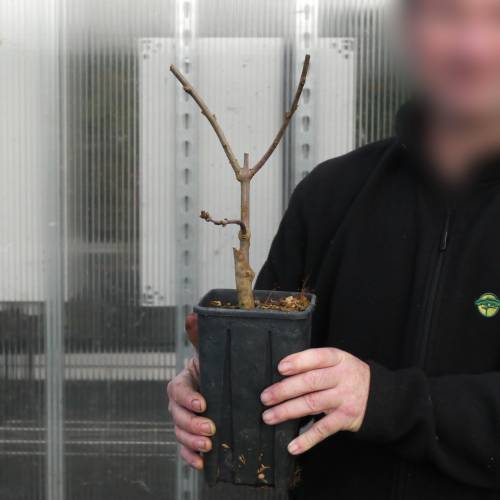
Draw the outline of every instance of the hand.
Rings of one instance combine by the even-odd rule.
[[[264,405],[274,407],[264,412],[263,419],[266,424],[273,425],[289,420],[307,416],[325,414],[323,418],[317,421],[306,431],[289,444],[288,451],[294,455],[303,453],[328,437],[340,431],[357,432],[361,427],[366,411],[370,381],[370,368],[366,363],[344,351],[332,348],[309,349],[286,357],[279,363],[278,370],[287,378],[266,389],[260,397]]]
[[[174,422],[176,439],[181,444],[180,455],[191,466],[199,470],[203,468],[203,460],[199,453],[210,451],[212,444],[210,437],[215,433],[215,424],[210,420],[195,414],[202,413],[206,410],[206,402],[202,395],[197,392],[199,387],[199,364],[198,357],[196,353],[186,367],[168,384],[167,389],[169,401],[168,409],[172,416]],[[191,342],[197,347],[197,316],[193,314],[186,318],[186,331]]]

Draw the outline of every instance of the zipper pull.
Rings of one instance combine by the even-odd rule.
[[[440,243],[440,251],[443,252],[447,250],[449,237],[450,229],[452,214],[452,210],[447,210],[447,212]]]

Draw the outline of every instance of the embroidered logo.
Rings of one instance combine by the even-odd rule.
[[[481,315],[487,318],[491,318],[497,315],[500,309],[500,301],[496,295],[492,293],[484,293],[480,298],[475,301],[475,304],[478,310]]]

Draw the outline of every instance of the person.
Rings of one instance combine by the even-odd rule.
[[[298,290],[305,281],[318,297],[313,323],[313,348],[282,360],[278,368],[286,378],[262,393],[263,419],[269,426],[298,417],[312,418],[312,425],[288,445],[289,452],[300,456],[303,479],[291,497],[304,500],[385,499],[500,499],[500,252],[500,0],[406,0],[402,19],[407,55],[416,82],[414,96],[398,113],[395,137],[365,146],[347,155],[323,163],[298,184],[255,287],[262,289]],[[196,359],[168,385],[170,407],[183,459],[199,470],[204,465],[198,452],[210,450],[214,426],[201,415],[207,405],[197,390],[198,367]],[[196,317],[188,318],[189,334],[196,335]]]

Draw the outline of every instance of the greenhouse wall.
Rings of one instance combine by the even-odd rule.
[[[283,499],[271,490],[248,490],[222,486],[208,491],[198,476],[180,462],[167,407],[165,386],[191,353],[184,334],[183,317],[208,288],[233,287],[231,247],[237,234],[230,228],[219,231],[197,219],[201,209],[225,218],[237,214],[239,193],[227,161],[207,122],[171,76],[169,66],[175,62],[202,93],[223,126],[239,158],[248,152],[255,161],[268,147],[289,105],[305,54],[312,54],[310,76],[291,129],[255,184],[252,200],[253,236],[252,256],[256,270],[262,265],[293,188],[319,163],[392,133],[393,116],[406,91],[386,39],[392,8],[387,0],[0,0],[0,280],[0,498],[8,500],[209,499]]]

